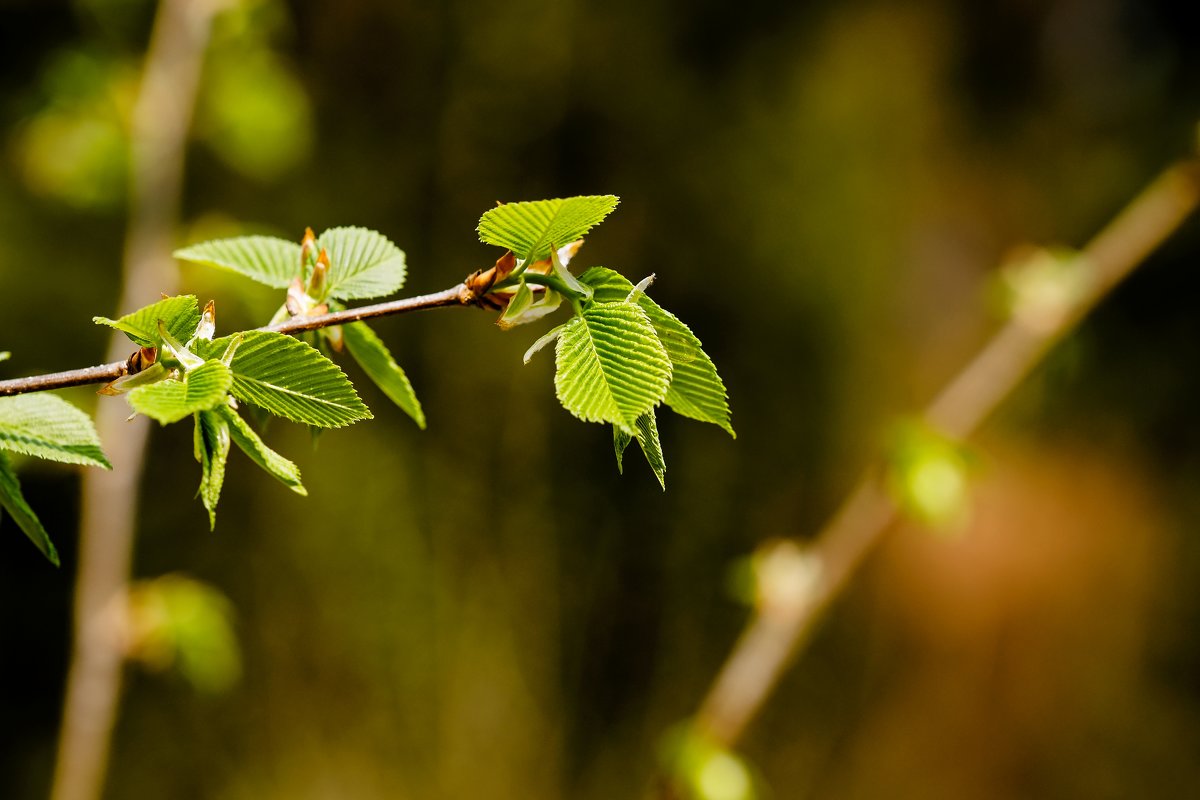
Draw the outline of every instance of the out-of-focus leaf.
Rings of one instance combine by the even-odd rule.
[[[55,461],[112,468],[102,450],[98,435],[90,417],[59,397],[45,393],[0,398],[0,448]]]

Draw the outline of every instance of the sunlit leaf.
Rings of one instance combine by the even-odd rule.
[[[300,245],[280,238],[265,236],[245,236],[203,242],[175,251],[173,257],[188,262],[232,271],[274,288],[287,288],[293,279],[301,276]]]
[[[195,446],[201,464],[202,472],[199,494],[209,516],[210,530],[215,528],[216,509],[224,481],[226,465],[230,447],[230,428],[223,416],[215,411],[201,411],[196,415]]]
[[[27,536],[50,561],[57,566],[60,564],[57,552],[47,533],[37,517],[26,501],[23,496],[18,478],[12,468],[6,453],[0,450],[0,504],[8,513]]]
[[[302,484],[300,472],[296,465],[267,446],[239,414],[227,405],[221,405],[213,412],[219,415],[228,425],[228,431],[232,441],[236,445],[259,466],[297,494],[308,495]]]
[[[642,452],[664,491],[666,465],[659,438],[654,411],[652,410],[638,417],[635,428],[635,435]],[[634,437],[614,425],[614,448],[618,465],[618,471],[623,474],[623,453]]]
[[[0,448],[32,456],[63,462],[112,468],[101,448],[100,440],[90,417],[56,395],[40,393],[0,398]]]
[[[201,318],[196,297],[192,295],[182,295],[167,298],[125,315],[115,320],[99,316],[93,318],[93,322],[120,330],[141,347],[158,347],[163,343],[158,325],[160,320],[172,337],[185,342],[192,337]]]
[[[390,399],[414,420],[424,430],[426,423],[424,412],[403,369],[397,364],[386,346],[370,327],[361,321],[342,326],[344,342],[351,355],[368,375]]]
[[[319,427],[340,427],[372,416],[341,369],[311,346],[286,335],[267,331],[248,331],[237,335],[244,337],[231,362],[233,377],[232,394],[239,400],[256,405],[272,413],[292,421]],[[196,344],[197,350],[208,358],[215,358],[225,351],[232,337]]]
[[[666,350],[673,367],[671,384],[664,402],[679,414],[694,419],[715,424],[735,436],[731,423],[731,413],[724,384],[717,372],[715,365],[704,351],[701,342],[683,322],[642,293],[637,299],[638,305],[646,312]],[[593,287],[595,301],[611,303],[623,301],[634,288],[632,283],[615,271],[601,267],[593,267],[579,276],[582,282]]]
[[[234,382],[232,371],[218,360],[209,360],[199,367],[185,374],[183,380],[170,379],[134,389],[128,393],[129,404],[137,412],[152,418],[164,425],[179,421],[198,411],[211,409],[225,402]]]
[[[564,325],[556,347],[556,390],[561,403],[568,411],[586,421],[610,422],[633,434],[638,417],[650,410],[666,396],[672,370],[667,355],[644,311],[638,305],[623,303],[595,303]]]
[[[318,245],[328,251],[331,266],[327,294],[338,299],[366,299],[393,294],[403,286],[406,274],[405,253],[383,235],[371,230],[355,227],[341,227],[323,231],[318,240]]]
[[[478,231],[481,241],[509,249],[518,257],[528,262],[548,258],[552,245],[561,246],[580,239],[614,210],[620,200],[614,195],[588,196],[505,204],[484,213],[479,222]]]

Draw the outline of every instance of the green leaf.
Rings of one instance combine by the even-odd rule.
[[[163,342],[158,327],[159,320],[163,322],[168,332],[176,339],[186,342],[192,337],[201,318],[196,297],[191,294],[167,298],[114,320],[99,316],[93,318],[93,322],[123,331],[134,342],[142,347],[159,347]]]
[[[504,204],[484,213],[479,222],[477,230],[481,241],[506,248],[528,263],[546,258],[550,255],[552,245],[561,246],[580,239],[612,212],[620,201],[616,196],[602,195]]]
[[[0,362],[8,360],[11,356],[11,351],[0,351]]]
[[[231,370],[218,360],[208,360],[201,366],[185,374],[182,380],[169,379],[135,389],[128,393],[129,404],[136,411],[154,419],[163,425],[179,421],[196,412],[211,409],[223,403],[233,386],[234,379]]]
[[[287,335],[265,331],[248,331],[240,334],[242,341],[231,362],[233,377],[232,394],[239,400],[256,405],[274,414],[296,422],[324,428],[339,427],[372,417],[342,370],[312,347]],[[233,337],[224,337],[210,342],[196,342],[196,350],[207,358],[215,358],[225,351]]]
[[[274,288],[287,288],[294,279],[301,276],[300,245],[283,239],[267,236],[244,236],[210,241],[193,245],[173,252],[175,258],[188,262],[232,271]]]
[[[55,395],[41,393],[0,398],[0,448],[45,459],[69,463],[96,466],[111,469],[91,419],[86,414]]]
[[[372,298],[393,294],[403,286],[406,274],[405,253],[384,236],[374,231],[356,227],[340,227],[323,231],[318,240],[319,247],[327,249],[331,263],[327,295],[344,300]]]
[[[644,311],[636,305],[623,303],[594,303],[564,326],[556,347],[556,390],[561,403],[568,411],[586,421],[610,422],[633,434],[638,417],[653,408],[666,395],[671,375],[671,365],[666,353]]]
[[[366,323],[356,322],[342,326],[344,341],[351,355],[368,375],[390,399],[414,420],[422,430],[426,427],[426,422],[423,410],[404,371],[395,361],[385,344]]]
[[[0,504],[12,517],[38,549],[57,567],[60,563],[57,552],[47,533],[31,508],[25,500],[21,491],[19,480],[12,468],[6,453],[0,451]]]
[[[666,466],[659,438],[654,411],[652,410],[638,417],[635,429],[635,434],[641,450],[664,491]],[[623,452],[634,437],[614,425],[614,448],[619,472],[623,474]]]
[[[230,430],[225,418],[215,411],[201,411],[196,414],[196,425],[194,437],[195,448],[202,468],[202,478],[198,492],[208,513],[210,521],[210,530],[215,529],[215,514],[224,479],[226,465],[230,447]]]
[[[308,495],[302,484],[300,472],[296,465],[267,446],[240,415],[227,405],[222,405],[213,412],[220,415],[227,424],[231,439],[241,450],[263,469],[297,494]]]
[[[724,384],[717,372],[715,365],[704,351],[701,342],[684,323],[642,293],[637,299],[637,303],[648,315],[671,360],[673,368],[671,385],[665,398],[666,404],[679,414],[700,421],[715,424],[736,438],[731,422],[731,413]],[[579,280],[595,289],[594,299],[598,302],[619,302],[624,300],[634,288],[632,283],[615,271],[601,267],[593,267],[582,274]]]

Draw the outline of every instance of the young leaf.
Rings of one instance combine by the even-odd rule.
[[[0,398],[0,448],[46,459],[69,463],[96,466],[112,469],[102,450],[99,439],[90,417],[57,396],[45,394]]]
[[[38,549],[57,567],[60,563],[57,552],[47,533],[33,511],[23,497],[18,479],[10,464],[6,453],[0,450],[0,504],[12,517]]]
[[[287,288],[293,279],[301,276],[300,245],[286,240],[267,236],[246,236],[204,242],[175,251],[173,257],[188,262],[232,271],[274,288]]]
[[[239,400],[256,405],[274,414],[296,422],[324,428],[340,427],[372,416],[341,369],[310,346],[287,335],[265,331],[248,331],[240,334],[242,341],[231,362],[233,377],[232,394]],[[196,342],[196,350],[207,358],[214,358],[224,353],[232,337],[224,337],[210,342]]]
[[[195,443],[202,469],[202,478],[198,492],[208,513],[210,521],[210,530],[215,529],[215,514],[224,479],[226,465],[230,447],[230,433],[229,426],[223,417],[215,411],[201,411],[196,414]]]
[[[557,343],[555,384],[559,400],[568,411],[586,421],[610,422],[633,434],[638,417],[653,408],[666,394],[671,376],[671,365],[666,353],[644,311],[638,305],[621,303],[593,303],[583,313],[566,323]]]
[[[603,195],[504,204],[484,213],[479,222],[477,230],[481,241],[506,248],[527,263],[547,258],[553,244],[563,245],[581,238],[613,211],[619,202],[619,197]]]
[[[384,343],[365,322],[356,322],[342,326],[343,340],[351,355],[368,375],[390,399],[414,420],[422,430],[426,427],[426,422],[423,410],[404,371],[395,361]]]
[[[167,298],[114,320],[99,316],[93,318],[93,322],[121,330],[134,342],[142,347],[158,347],[163,343],[158,324],[161,320],[169,334],[177,340],[186,341],[192,337],[201,318],[196,297],[191,295],[182,295]]]
[[[643,294],[637,298],[638,305],[646,312],[666,350],[672,363],[673,371],[671,385],[665,398],[666,404],[679,414],[700,421],[716,424],[732,436],[736,436],[731,424],[731,414],[725,388],[713,362],[703,350],[701,342],[684,323]],[[615,271],[601,267],[593,267],[580,275],[580,280],[595,290],[594,299],[598,302],[616,302],[624,300],[634,288],[632,283]]]
[[[664,491],[665,491],[665,475],[666,467],[655,419],[655,414],[652,410],[640,416],[636,423],[635,434],[641,450]],[[623,473],[623,452],[634,437],[614,425],[614,447],[619,473]]]
[[[179,421],[196,412],[211,409],[223,403],[233,386],[232,371],[218,360],[209,360],[199,367],[185,374],[183,380],[166,380],[132,390],[128,395],[129,404],[136,411],[154,419],[163,425]]]
[[[214,410],[228,425],[228,430],[232,441],[259,466],[293,491],[301,495],[308,495],[302,484],[299,469],[295,464],[268,447],[239,414],[227,405],[222,405]]]
[[[383,235],[367,229],[355,227],[343,227],[326,230],[319,236],[318,245],[328,251],[331,267],[326,294],[339,299],[363,299],[389,295],[399,290],[404,284],[406,274],[405,253]]]
[[[559,292],[548,289],[542,292],[537,299],[523,280],[500,319],[496,322],[502,329],[507,330],[519,325],[535,321],[556,311],[562,302],[563,295]]]

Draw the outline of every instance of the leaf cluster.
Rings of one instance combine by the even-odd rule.
[[[556,342],[554,384],[560,404],[579,419],[611,425],[619,470],[627,446],[635,439],[664,490],[666,468],[655,411],[663,404],[682,416],[717,425],[734,436],[725,386],[694,332],[645,294],[654,276],[635,284],[614,270],[596,266],[576,274],[568,268],[587,234],[616,208],[619,198],[607,195],[504,204],[485,213],[478,223],[479,239],[507,251],[483,280],[476,272],[470,302],[501,310],[499,325],[506,329],[532,322],[567,306],[571,317],[538,339],[526,354],[525,361],[549,342]],[[216,311],[212,302],[202,309],[195,295],[171,296],[115,319],[96,316],[94,322],[122,332],[141,349],[130,359],[128,373],[104,387],[100,394],[125,396],[132,410],[165,425],[192,419],[195,458],[202,470],[198,493],[213,528],[230,451],[235,447],[295,493],[306,494],[297,465],[269,447],[241,414],[244,406],[319,430],[345,426],[372,416],[336,359],[348,355],[388,398],[424,429],[426,416],[408,378],[380,337],[365,323],[321,324],[295,338],[266,328],[216,337]],[[246,236],[193,244],[174,253],[180,260],[229,271],[287,292],[271,324],[343,310],[350,301],[390,296],[402,288],[406,277],[405,253],[379,232],[356,227],[337,227],[316,235],[309,229],[300,244],[269,236]],[[109,468],[89,417],[63,401],[47,394],[0,398],[0,504],[46,555],[57,564],[56,550],[25,500],[6,452]]]

